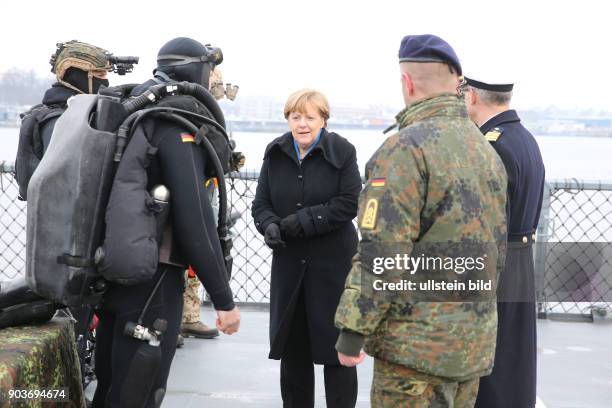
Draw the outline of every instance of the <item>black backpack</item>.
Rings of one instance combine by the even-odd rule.
[[[20,129],[18,147],[15,163],[15,178],[18,184],[19,190],[19,199],[23,201],[27,200],[27,190],[30,179],[40,162],[44,153],[44,149],[41,134],[41,130],[43,125],[52,119],[57,118],[67,109],[67,105],[46,105],[40,104],[34,106],[28,111],[20,115],[22,120]]]

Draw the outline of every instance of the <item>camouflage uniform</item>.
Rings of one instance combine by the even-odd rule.
[[[184,295],[184,300],[182,320],[182,336],[192,336],[203,338],[213,338],[218,336],[218,330],[214,328],[210,328],[201,322],[200,312],[201,302],[199,291],[201,284],[195,273],[186,272],[186,285]],[[218,214],[217,181],[209,178],[206,183],[206,187],[213,210],[214,214]],[[215,217],[215,223],[218,222],[217,217]]]
[[[493,291],[489,300],[482,302],[425,302],[394,298],[371,291],[372,283],[380,277],[367,267],[364,259],[377,256],[388,247],[401,248],[403,254],[411,255],[415,243],[463,243],[469,241],[490,243],[494,250],[486,271],[488,277],[495,283],[504,261],[506,232],[505,211],[507,180],[502,162],[468,117],[463,101],[451,93],[416,102],[397,115],[400,132],[388,138],[366,165],[366,185],[360,196],[359,224],[362,238],[336,314],[336,325],[342,329],[336,348],[345,354],[356,355],[365,338],[365,351],[376,359],[372,396],[372,407],[472,406],[477,392],[478,378],[491,372],[495,347],[497,317]]]
[[[200,307],[201,303],[199,294],[200,282],[197,276],[186,278],[186,286],[184,296],[183,316],[182,320],[183,324],[188,324],[200,322]]]
[[[210,92],[216,100],[222,99],[225,95],[225,88],[223,84],[223,79],[221,71],[219,67],[215,67],[210,76],[209,81],[209,88]]]
[[[376,358],[374,366],[374,379],[371,392],[372,398],[371,403],[373,407],[395,408],[448,407],[462,408],[474,406],[479,384],[479,378],[458,382],[444,381],[438,377],[424,375],[402,365],[392,363]]]

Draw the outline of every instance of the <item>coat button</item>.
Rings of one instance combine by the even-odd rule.
[[[525,236],[523,236],[522,241],[524,244],[527,244],[528,240],[529,239]]]
[[[306,264],[306,260],[304,259],[303,258],[300,262],[302,263],[300,264]]]
[[[298,202],[297,205],[297,207],[302,207],[302,203]]]
[[[303,179],[303,175],[299,174],[301,175],[296,176],[299,178],[297,179],[301,181]]]
[[[258,222],[257,221],[256,226],[260,226],[260,223]]]
[[[532,240],[535,241],[536,239],[536,234],[534,234],[536,233],[532,234]]]
[[[323,216],[319,215],[318,214],[317,219],[321,220],[323,218],[321,217]]]

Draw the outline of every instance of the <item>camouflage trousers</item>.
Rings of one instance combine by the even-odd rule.
[[[375,358],[373,383],[371,391],[371,407],[376,408],[472,408],[476,400],[480,377],[463,382],[448,382],[440,377],[426,376],[406,367]]]
[[[200,310],[201,302],[199,294],[200,282],[197,277],[188,277],[186,280],[186,286],[184,294],[184,300],[182,322],[186,324],[191,323],[196,323],[200,321]]]

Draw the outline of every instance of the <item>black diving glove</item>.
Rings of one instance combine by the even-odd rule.
[[[278,224],[272,223],[268,225],[265,231],[264,238],[265,244],[270,248],[274,250],[275,249],[285,248],[285,242],[281,238],[281,234]]]
[[[296,238],[304,236],[304,231],[298,218],[297,214],[291,214],[281,220],[280,227],[281,232],[282,236]]]

